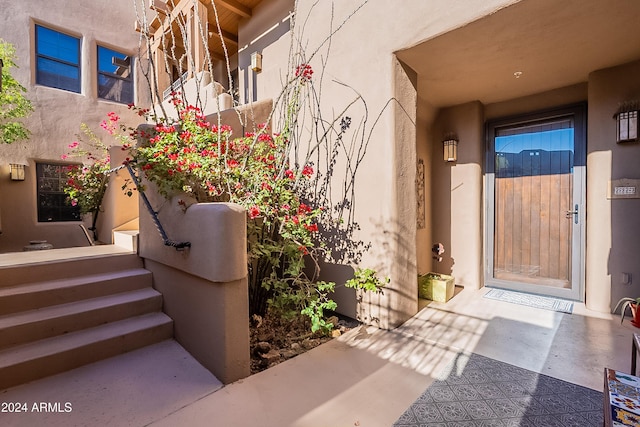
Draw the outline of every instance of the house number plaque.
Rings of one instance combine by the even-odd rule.
[[[640,179],[621,179],[609,181],[608,199],[617,199],[640,198],[639,190],[640,186]]]

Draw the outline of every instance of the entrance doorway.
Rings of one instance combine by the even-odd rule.
[[[584,232],[585,156],[586,148],[585,106],[577,106],[527,116],[496,121],[488,123],[487,196],[487,248],[486,285],[576,300],[583,300]]]

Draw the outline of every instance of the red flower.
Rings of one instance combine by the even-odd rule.
[[[285,176],[286,177],[293,180],[294,178],[294,174],[292,170],[288,169],[284,172]]]
[[[304,255],[308,255],[309,254],[308,250],[304,245],[303,247],[302,245],[298,247],[298,250],[302,252]]]
[[[239,162],[237,160],[233,159],[228,159],[227,162],[227,166],[230,168],[235,168],[239,166]]]
[[[260,215],[260,210],[258,206],[254,205],[249,210],[249,215],[251,219],[254,219]]]
[[[310,177],[314,172],[313,167],[309,166],[310,165],[305,165],[302,171],[302,175],[308,177]]]
[[[309,225],[305,225],[305,227],[308,231],[312,232],[316,232],[318,231],[318,227],[317,224],[311,224]]]
[[[272,137],[268,134],[264,133],[261,133],[258,138],[259,141],[264,142],[268,142],[272,141]]]
[[[313,73],[312,67],[308,64],[301,64],[296,68],[295,75],[296,77],[300,77],[302,82],[310,81],[312,77]]]
[[[298,212],[299,215],[303,215],[311,212],[311,208],[307,205],[303,203],[302,203],[299,205]]]
[[[180,138],[186,141],[188,141],[190,140],[192,136],[191,132],[187,130],[182,132],[181,131]]]

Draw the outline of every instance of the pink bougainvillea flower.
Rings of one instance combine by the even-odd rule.
[[[77,148],[79,146],[79,142],[77,141],[75,141],[70,144],[67,146],[71,149]]]
[[[227,166],[230,168],[236,168],[239,166],[239,162],[237,160],[233,159],[228,159],[227,162]]]
[[[63,154],[59,157],[63,160],[66,160],[68,157],[68,155],[64,154]]]
[[[306,177],[310,177],[314,172],[314,168],[309,165],[305,165],[302,171],[302,175]]]
[[[286,177],[293,180],[295,176],[293,171],[289,169],[287,169],[284,174],[285,174],[285,178]]]

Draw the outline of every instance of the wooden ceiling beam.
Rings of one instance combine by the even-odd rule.
[[[221,29],[222,38],[223,38],[225,42],[231,43],[235,45],[238,45],[238,36],[235,34],[231,32]],[[209,37],[214,37],[220,38],[220,34],[216,31],[210,31],[209,33]]]
[[[248,7],[236,0],[210,0],[232,12],[242,17],[246,18],[250,18],[252,15],[252,10]]]

